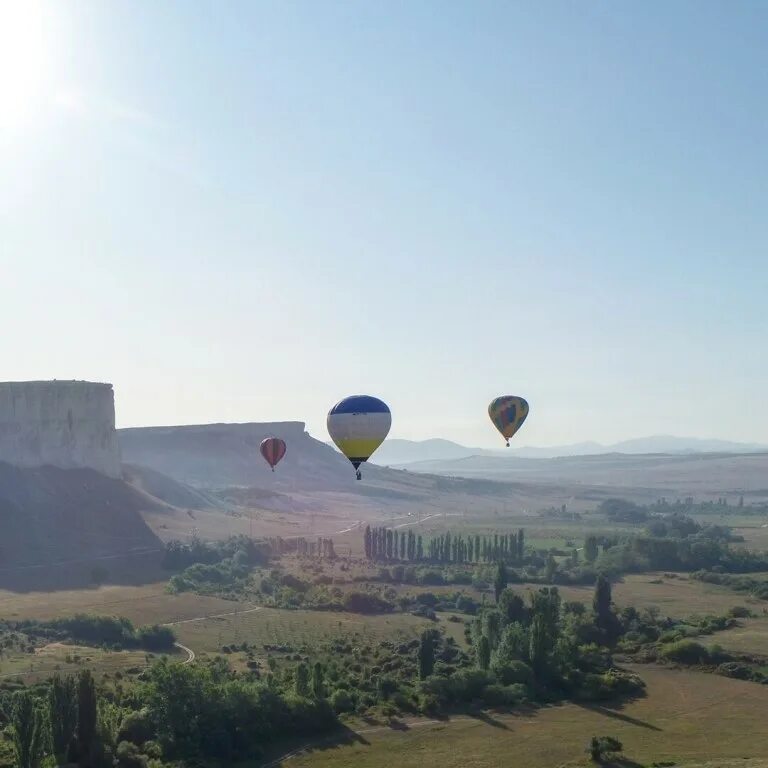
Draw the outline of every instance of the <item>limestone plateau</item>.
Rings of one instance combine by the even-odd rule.
[[[115,424],[115,410],[112,384],[81,381],[0,382],[0,461],[16,467],[31,468],[50,466],[66,469],[93,469],[110,477],[117,478],[121,477],[121,459]]]

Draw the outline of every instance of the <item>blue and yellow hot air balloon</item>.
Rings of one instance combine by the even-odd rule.
[[[391,427],[391,412],[387,405],[378,398],[366,395],[354,395],[343,399],[330,410],[327,417],[327,429],[333,441],[342,453],[349,459],[356,471],[357,480],[361,480],[360,464],[368,460],[385,439]]]
[[[507,395],[495,398],[488,407],[489,416],[494,425],[505,439],[507,447],[509,447],[509,440],[521,427],[529,413],[529,405],[523,397]]]

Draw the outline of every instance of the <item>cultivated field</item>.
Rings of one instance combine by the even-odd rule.
[[[180,642],[198,652],[218,652],[223,645],[236,645],[245,642],[259,646],[266,644],[301,646],[341,637],[351,639],[358,635],[361,639],[377,642],[387,639],[411,639],[418,636],[423,629],[434,624],[428,620],[406,614],[363,616],[357,614],[323,611],[288,610],[268,608],[246,609],[238,614],[176,624],[175,628]]]
[[[458,718],[443,722],[417,722],[397,728],[373,728],[362,724],[357,741],[341,746],[327,746],[284,763],[295,768],[385,768],[424,768],[435,764],[449,768],[485,768],[490,765],[526,768],[551,768],[558,765],[583,764],[585,745],[592,734],[617,736],[624,744],[626,757],[645,765],[655,761],[676,761],[681,765],[721,766],[720,757],[748,767],[748,759],[768,756],[768,731],[763,720],[768,701],[768,687],[702,673],[638,666],[632,667],[648,684],[648,696],[630,703],[621,709],[568,704],[525,713]]]

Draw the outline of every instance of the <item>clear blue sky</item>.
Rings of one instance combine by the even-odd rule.
[[[500,445],[485,412],[488,400],[499,393],[524,394],[533,408],[517,445],[622,439],[659,432],[768,442],[768,98],[768,3],[762,2],[365,2],[70,1],[66,3],[1,3],[0,78],[0,379],[79,378],[114,382],[119,425],[298,419],[325,439],[325,413],[338,398],[359,391],[380,396],[393,407],[393,437],[441,436],[476,445]]]

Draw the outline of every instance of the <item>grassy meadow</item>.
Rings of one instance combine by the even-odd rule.
[[[394,764],[402,768],[425,768],[436,764],[448,768],[483,768],[492,765],[526,768],[552,768],[556,766],[585,764],[584,748],[591,735],[612,735],[623,741],[626,758],[648,765],[655,761],[673,761],[677,764],[721,765],[720,759],[738,761],[738,765],[749,765],[748,760],[768,756],[768,732],[763,721],[768,701],[768,687],[697,672],[680,671],[647,666],[633,667],[647,683],[647,696],[618,707],[563,705],[512,714],[482,714],[476,717],[463,716],[441,722],[422,721],[390,727],[360,725],[354,728],[358,735],[342,746],[326,744],[283,763],[294,768],[386,768]]]

